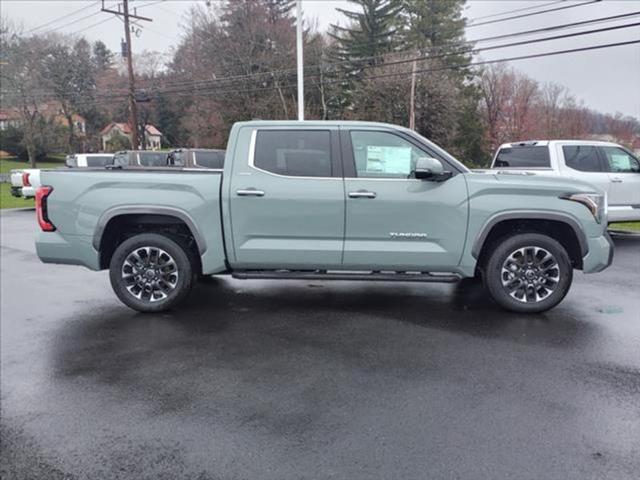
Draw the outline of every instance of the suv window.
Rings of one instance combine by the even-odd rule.
[[[223,168],[225,155],[224,151],[211,152],[197,151],[194,154],[194,164],[199,167],[215,169],[219,169]]]
[[[640,164],[639,160],[621,148],[617,147],[601,147],[605,155],[609,171],[617,173],[640,173]]]
[[[113,162],[113,156],[107,155],[103,156],[86,156],[87,167],[97,167],[109,165]]]
[[[408,178],[414,169],[418,158],[430,156],[406,140],[392,133],[376,131],[351,131],[351,140],[357,177],[372,178]]]
[[[514,147],[509,147],[500,149],[496,157],[493,167],[544,168],[550,168],[550,161],[549,150],[547,146],[518,146]]]
[[[599,156],[597,151],[597,147],[588,145],[566,145],[562,147],[566,166],[575,170],[586,172],[602,172],[602,167]]]
[[[254,157],[254,166],[261,169],[280,175],[314,177],[332,177],[331,158],[331,137],[329,131],[289,130],[264,130],[257,133]]]

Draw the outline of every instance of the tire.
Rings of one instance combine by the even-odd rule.
[[[153,233],[146,233],[130,237],[118,246],[110,260],[110,282],[115,293],[122,302],[129,307],[140,312],[159,312],[169,309],[184,300],[196,282],[197,276],[193,255],[187,246],[181,244],[180,240],[171,238],[165,235]]]
[[[572,283],[573,269],[568,253],[561,244],[554,239],[542,234],[534,233],[525,233],[507,237],[496,243],[485,264],[483,277],[485,285],[494,300],[505,309],[520,313],[537,313],[546,311],[554,307],[565,297]]]

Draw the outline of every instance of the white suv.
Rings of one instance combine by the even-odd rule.
[[[502,144],[495,154],[491,167],[492,169],[525,171],[540,174],[555,175],[578,179],[589,182],[608,195],[608,216],[610,222],[621,221],[640,221],[640,160],[625,148],[613,143],[606,142],[575,140],[554,140],[552,141],[530,141]]]

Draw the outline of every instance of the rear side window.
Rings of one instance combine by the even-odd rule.
[[[550,168],[550,160],[549,151],[547,146],[518,146],[516,147],[502,148],[498,153],[493,167],[532,168]]]
[[[109,165],[113,163],[113,156],[104,155],[106,156],[90,156],[86,157],[87,161],[87,167],[99,167]]]
[[[575,170],[586,172],[602,172],[602,165],[597,151],[597,147],[588,145],[566,145],[562,147],[566,166]]]
[[[264,130],[257,133],[254,157],[254,166],[263,170],[280,175],[314,177],[332,177],[331,156],[331,140],[330,131],[289,130]]]
[[[224,163],[225,151],[209,152],[200,152],[198,151],[194,153],[194,163],[196,166],[204,168],[219,169],[223,168]]]

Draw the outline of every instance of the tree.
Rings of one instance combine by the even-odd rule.
[[[383,55],[392,51],[395,45],[394,36],[397,30],[395,25],[396,17],[400,10],[400,4],[398,0],[348,0],[349,2],[358,6],[363,11],[352,11],[339,8],[336,9],[347,17],[350,21],[349,26],[332,25],[333,31],[329,34],[336,41],[335,57],[344,64],[342,69],[351,75],[359,76],[363,65],[377,65],[383,63]]]
[[[44,123],[44,118],[39,110],[39,106],[48,87],[48,83],[42,67],[44,62],[44,54],[47,45],[44,39],[40,37],[23,38],[16,33],[3,28],[2,34],[3,56],[3,63],[0,69],[0,77],[2,81],[2,105],[17,114],[22,132],[22,142],[25,146],[31,167],[35,169],[38,153],[38,144],[41,138],[41,129]]]
[[[92,57],[91,59],[94,70],[97,74],[99,74],[109,69],[113,66],[113,54],[106,46],[102,41],[98,40],[94,42],[92,49]]]

